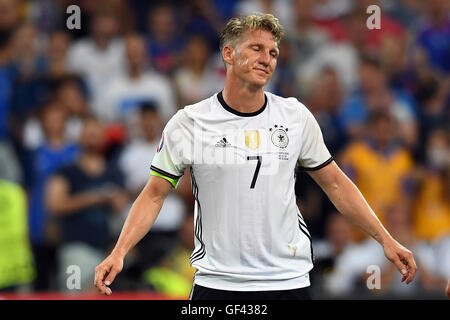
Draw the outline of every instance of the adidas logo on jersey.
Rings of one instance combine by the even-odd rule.
[[[230,147],[231,145],[226,139],[225,137],[224,137],[215,144],[215,147],[221,147],[225,148],[226,147]]]

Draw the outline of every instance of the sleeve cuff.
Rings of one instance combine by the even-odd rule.
[[[300,166],[301,169],[305,171],[315,171],[320,169],[326,166],[332,162],[334,160],[333,157],[331,157],[323,163],[315,167],[304,167]]]
[[[151,175],[160,177],[170,182],[174,189],[177,185],[181,177],[182,176],[176,176],[166,172],[160,169],[153,166],[151,166],[150,176]]]

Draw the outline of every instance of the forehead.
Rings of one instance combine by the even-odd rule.
[[[254,30],[248,30],[243,34],[242,39],[242,43],[255,43],[264,44],[265,46],[272,47],[278,47],[277,43],[273,34],[269,31],[261,29],[258,29]]]

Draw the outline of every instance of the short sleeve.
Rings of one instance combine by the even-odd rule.
[[[190,167],[192,163],[191,151],[192,141],[192,133],[190,121],[183,113],[183,110],[180,110],[170,119],[163,131],[159,145],[158,143],[157,151],[151,163],[151,175],[161,177],[169,181],[175,189],[186,168]]]
[[[300,136],[301,147],[298,161],[299,160],[300,167],[304,170],[308,171],[317,170],[324,167],[333,161],[333,158],[325,145],[320,127],[313,115],[303,104],[302,109],[300,122],[302,123],[301,138]]]

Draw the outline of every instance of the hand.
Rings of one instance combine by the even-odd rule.
[[[116,255],[112,253],[101,263],[95,268],[95,275],[94,284],[100,292],[108,296],[113,293],[109,287],[114,280],[118,273],[122,270],[123,266],[123,258]]]
[[[383,245],[385,254],[388,259],[395,265],[402,275],[401,283],[405,281],[408,285],[414,278],[417,268],[412,252],[397,242],[397,241],[393,239]]]

